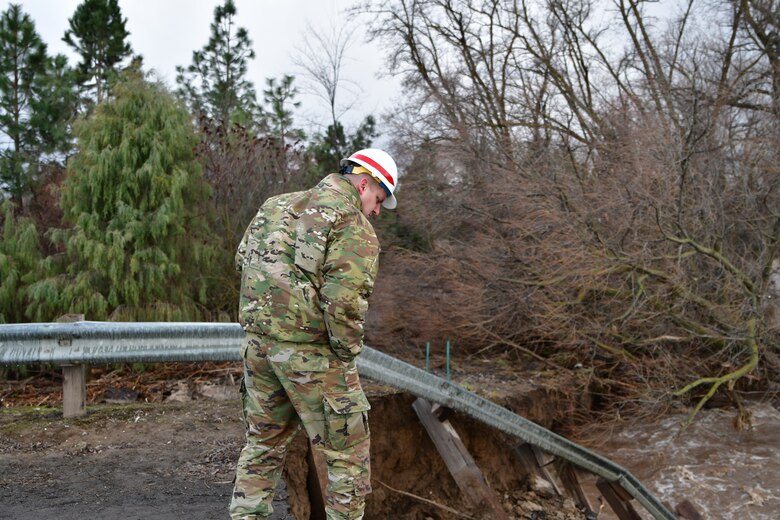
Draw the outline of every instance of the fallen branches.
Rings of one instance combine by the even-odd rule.
[[[750,373],[758,365],[759,357],[759,349],[758,344],[755,339],[756,325],[756,320],[754,318],[747,320],[748,335],[745,341],[749,348],[750,356],[748,362],[741,366],[737,369],[719,377],[704,377],[692,382],[681,389],[676,391],[674,395],[679,396],[684,395],[700,385],[710,384],[710,388],[706,394],[701,398],[683,425],[683,429],[687,428],[704,405],[715,393],[721,385],[727,384],[729,390],[733,390],[735,382],[740,378]],[[740,401],[737,401],[740,411],[742,417],[745,412],[741,405]]]

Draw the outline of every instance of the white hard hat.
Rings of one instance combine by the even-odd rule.
[[[348,162],[352,162],[362,166],[370,171],[372,176],[384,189],[387,194],[387,198],[383,201],[382,206],[387,209],[394,209],[397,205],[397,201],[393,193],[397,184],[398,177],[396,164],[390,155],[382,150],[369,148],[360,150],[354,153],[350,156],[341,160],[342,167]]]

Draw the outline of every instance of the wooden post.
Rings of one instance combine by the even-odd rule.
[[[438,404],[439,403],[434,403],[431,407],[431,413],[441,422],[447,421],[454,415],[454,411],[448,407],[444,407]]]
[[[523,466],[529,474],[534,474],[550,483],[557,495],[563,495],[562,490],[546,466],[550,462],[545,460],[545,454],[537,447],[527,443],[523,443],[515,448],[515,453]]]
[[[80,364],[73,364],[71,365],[62,365],[63,373],[63,417],[68,418],[86,415],[86,373],[85,366]],[[57,319],[57,322],[75,322],[84,320],[84,314],[68,314]]]
[[[76,364],[74,365],[62,365],[64,379],[63,382],[63,417],[68,418],[86,415],[86,373],[84,365]]]
[[[642,520],[630,502],[632,498],[620,485],[609,481],[602,477],[597,480],[596,485],[602,495],[620,520]]]
[[[561,462],[558,470],[558,474],[564,487],[570,496],[574,499],[577,504],[586,509],[586,513],[594,513],[593,508],[584,491],[580,482],[576,467],[567,462]]]
[[[499,520],[509,520],[508,516],[501,505],[498,496],[488,486],[482,474],[451,424],[446,420],[442,422],[433,414],[431,405],[426,400],[419,398],[412,404],[414,409],[433,442],[462,493],[473,506],[487,511],[490,517]]]

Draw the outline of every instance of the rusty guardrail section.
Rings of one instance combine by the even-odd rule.
[[[82,321],[70,323],[0,325],[0,365],[52,363],[57,364],[99,364],[119,362],[162,362],[227,361],[240,360],[239,346],[245,332],[236,323],[123,323]],[[455,410],[522,440],[620,486],[657,520],[677,520],[675,516],[632,475],[619,465],[540,426],[492,402],[432,374],[366,346],[356,362],[361,375]]]

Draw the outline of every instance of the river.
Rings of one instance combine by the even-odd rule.
[[[747,404],[753,415],[753,429],[737,432],[733,424],[737,412],[733,409],[713,409],[701,411],[691,426],[685,432],[680,432],[680,425],[688,416],[676,415],[653,421],[632,424],[615,430],[603,442],[579,441],[587,446],[611,459],[627,469],[664,502],[673,506],[687,498],[707,520],[725,519],[776,520],[780,517],[780,412],[768,403]],[[617,518],[607,505],[598,516],[599,520],[611,520]],[[634,500],[634,505],[644,518],[650,518]],[[596,507],[595,487],[587,485],[595,491],[591,499]]]

